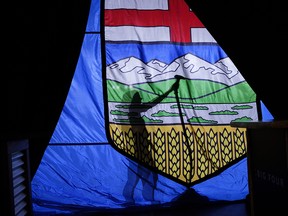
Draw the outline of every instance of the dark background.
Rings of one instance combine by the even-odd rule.
[[[288,40],[286,10],[284,3],[279,0],[271,1],[249,0],[236,1],[222,0],[215,1],[205,0],[186,0],[192,9],[208,30],[231,59],[249,84],[256,93],[261,101],[262,100],[275,119],[288,119],[288,113],[286,108],[287,100],[287,67],[285,63],[287,62]]]
[[[4,49],[2,53],[1,90],[1,140],[8,140],[22,138],[28,138],[30,142],[31,171],[33,176],[37,168],[55,127],[59,117],[66,98],[78,59],[88,17],[90,0],[51,0],[49,1],[14,1],[9,5],[2,8],[6,13],[3,19],[2,34],[2,41]],[[275,119],[288,119],[288,114],[286,110],[287,96],[287,33],[287,25],[285,16],[286,8],[279,0],[271,2],[253,1],[244,0],[240,1],[222,0],[215,1],[207,0],[188,0],[186,1],[219,44],[232,60],[240,72],[266,106]]]
[[[1,31],[5,39],[2,39],[4,48],[2,64],[1,79],[1,139],[6,140],[25,138],[29,139],[30,145],[30,154],[31,174],[33,175],[37,169],[47,145],[51,137],[59,117],[66,98],[79,56],[89,12],[90,4],[90,0],[57,0],[23,1],[17,0],[2,8],[6,12],[4,21],[5,26]]]

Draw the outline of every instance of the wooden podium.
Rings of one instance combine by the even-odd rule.
[[[249,189],[250,210],[252,216],[264,215],[268,215],[268,213],[272,213],[274,215],[288,215],[288,121],[258,121],[256,122],[235,122],[231,123],[232,127],[246,128],[247,146],[248,181]]]

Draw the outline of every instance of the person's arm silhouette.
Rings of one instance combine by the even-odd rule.
[[[176,76],[175,75],[176,81],[171,87],[168,91],[158,97],[148,103],[151,103],[155,105],[159,103],[170,94],[173,90],[176,91],[177,91],[177,90],[179,87],[180,78],[179,78]]]

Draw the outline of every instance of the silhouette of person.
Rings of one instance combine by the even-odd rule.
[[[149,165],[151,167],[155,167],[155,165],[152,154],[153,154],[153,145],[151,142],[151,138],[147,129],[145,125],[145,122],[141,113],[147,110],[156,105],[160,102],[173,90],[177,91],[179,84],[179,79],[176,79],[176,81],[170,89],[166,92],[150,102],[146,103],[143,103],[140,93],[136,91],[130,93],[132,96],[131,103],[129,109],[128,117],[131,127],[133,134],[134,152],[135,156],[139,161]],[[153,203],[157,203],[154,198],[154,192],[158,179],[158,175],[154,172],[138,163],[136,163],[129,159],[128,175],[127,181],[124,187],[123,191],[123,195],[128,203],[132,204],[136,201],[134,199],[134,195],[135,187],[141,179],[142,187],[142,195],[144,200]]]

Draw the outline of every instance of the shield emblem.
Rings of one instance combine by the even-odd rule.
[[[138,0],[120,1],[106,0],[104,14],[105,38],[105,58],[106,64],[104,68],[106,92],[106,122],[110,143],[121,153],[152,170],[164,175],[182,184],[190,186],[209,177],[235,163],[246,155],[246,144],[245,129],[229,127],[231,121],[250,121],[258,119],[255,93],[247,83],[231,60],[221,48],[193,12],[184,1],[172,0],[142,1]]]

